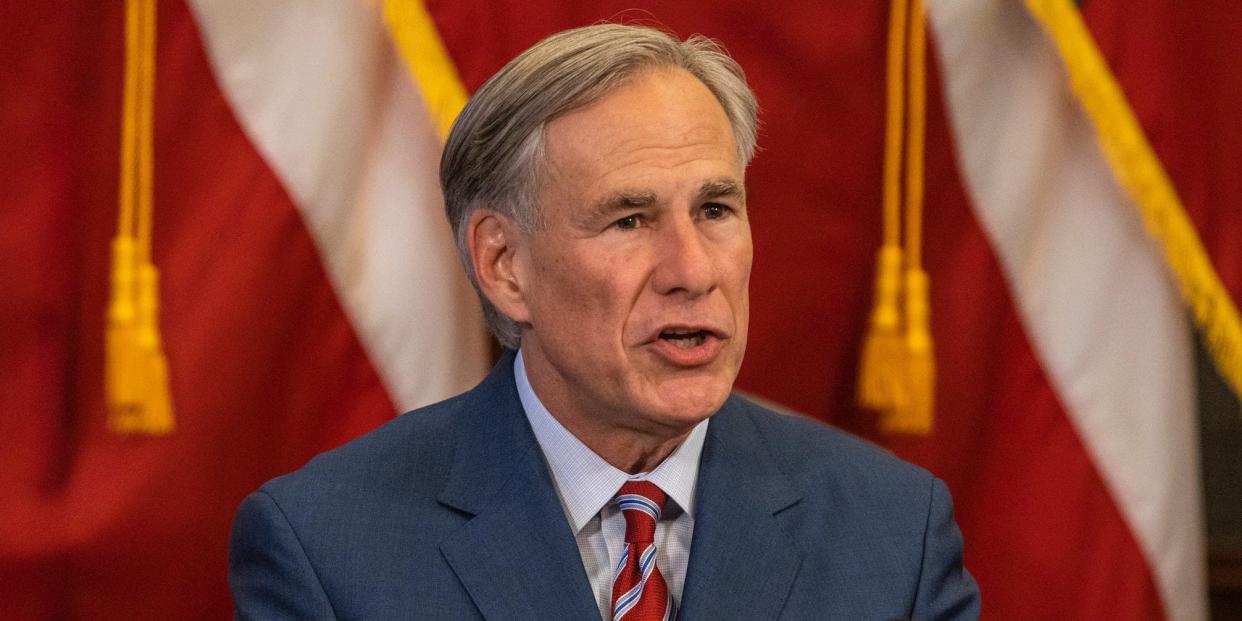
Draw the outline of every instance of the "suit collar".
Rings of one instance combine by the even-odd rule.
[[[454,437],[450,439],[454,448],[450,469],[445,485],[438,498],[442,504],[475,516],[495,500],[495,496],[510,484],[515,477],[514,464],[538,458],[534,437],[526,423],[514,382],[512,370],[513,352],[506,350],[492,370],[478,386],[463,395],[455,412]],[[533,484],[537,481],[524,480],[520,482]]]
[[[439,502],[474,517],[441,543],[441,551],[485,618],[595,618],[599,614],[577,547],[536,440],[526,420],[514,382],[512,352],[505,353],[487,378],[460,402],[453,463]],[[801,554],[780,521],[794,512],[801,495],[780,469],[747,411],[751,406],[732,396],[712,419],[703,450],[696,495],[695,528],[680,613],[681,618],[777,618],[801,565]]]
[[[441,543],[440,550],[485,618],[593,618],[599,615],[575,542],[537,443],[524,415],[514,383],[512,352],[506,352],[486,379],[462,400],[457,422],[453,462],[439,502],[473,517]]]
[[[525,414],[550,471],[556,488],[575,533],[580,532],[613,497],[622,484],[631,479],[631,475],[611,465],[564,427],[542,404],[526,376],[520,350],[514,362],[515,383]],[[653,470],[641,476],[659,486],[678,507],[692,515],[694,508],[694,492],[698,476],[701,453],[709,421],[705,420],[697,425],[677,448]]]
[[[776,618],[783,606],[801,564],[801,553],[780,521],[797,510],[796,506],[802,495],[791,483],[766,445],[748,410],[754,407],[732,396],[712,419],[704,449],[697,493],[695,528],[680,613],[685,618]]]

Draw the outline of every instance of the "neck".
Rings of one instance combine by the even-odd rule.
[[[652,471],[657,467],[682,444],[693,428],[684,431],[674,437],[661,439],[648,436],[613,434],[609,437],[593,434],[588,430],[575,428],[553,412],[554,417],[589,448],[612,466],[629,474],[635,474]]]
[[[583,404],[565,384],[562,378],[545,367],[545,361],[537,357],[523,355],[523,364],[528,382],[538,400],[554,419],[586,446],[615,468],[630,474],[649,472],[657,467],[682,444],[700,421],[663,422],[644,417],[616,405],[592,402]]]
[[[673,427],[648,423],[640,428],[636,425],[619,425],[614,421],[623,420],[625,413],[620,416],[603,416],[599,406],[581,407],[576,404],[555,399],[546,400],[538,387],[532,381],[532,388],[549,413],[567,430],[585,445],[612,466],[629,474],[635,474],[652,471],[679,447],[693,430],[695,425]]]

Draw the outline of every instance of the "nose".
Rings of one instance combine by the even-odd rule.
[[[713,255],[710,240],[706,238],[694,221],[687,217],[678,219],[659,230],[658,261],[652,276],[652,283],[657,293],[664,295],[683,295],[691,299],[710,293],[718,286],[718,270]]]

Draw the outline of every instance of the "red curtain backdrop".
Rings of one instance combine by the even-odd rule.
[[[181,1],[161,1],[155,113],[155,258],[162,271],[162,333],[171,368],[178,429],[168,438],[126,438],[106,430],[102,393],[104,315],[109,283],[109,242],[115,231],[123,48],[123,3],[7,3],[0,11],[0,189],[0,370],[0,617],[8,619],[224,619],[232,610],[225,581],[228,530],[236,504],[263,481],[383,422],[395,410],[327,278],[317,251],[288,194],[242,132],[213,77],[193,16]],[[660,23],[684,37],[697,31],[721,40],[745,69],[762,106],[759,154],[747,174],[755,248],[750,344],[738,387],[871,438],[948,481],[966,540],[966,563],[983,588],[985,617],[1000,619],[1163,619],[1151,573],[1029,343],[992,249],[971,211],[957,167],[934,54],[929,54],[925,261],[932,283],[932,324],[939,370],[934,434],[926,437],[888,437],[853,402],[859,348],[870,306],[874,255],[879,243],[887,3],[865,0],[831,2],[627,2],[543,0],[430,0],[427,4],[469,91],[513,56],[551,32],[608,19]],[[1083,11],[1235,300],[1242,299],[1242,215],[1234,206],[1242,192],[1242,71],[1238,71],[1242,3],[1092,0]]]
[[[167,438],[124,437],[106,430],[102,383],[104,316],[109,288],[110,244],[116,225],[125,3],[72,2],[54,5],[5,3],[0,53],[6,76],[0,83],[0,165],[4,199],[0,216],[0,275],[4,293],[0,358],[0,571],[0,619],[224,619],[232,613],[226,584],[227,534],[236,505],[263,481],[390,418],[393,407],[342,312],[300,218],[286,193],[240,130],[215,84],[190,13],[181,2],[161,2],[155,109],[155,259],[162,271],[161,320],[179,428]]]

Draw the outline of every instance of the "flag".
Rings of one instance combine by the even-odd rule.
[[[994,603],[1039,618],[1201,619],[1206,613],[1191,332],[1165,257],[1108,165],[1096,129],[1071,91],[1069,73],[1053,42],[1023,5],[965,1],[931,3],[930,10],[943,68],[946,110],[968,200],[1007,284],[1008,295],[1037,367],[1017,387],[1028,392],[1025,405],[990,416],[995,437],[964,449],[977,454],[973,467],[989,473],[958,487],[957,493],[993,501],[986,513],[963,517],[982,546],[1004,546],[1010,579],[993,583],[990,595]],[[958,356],[985,358],[982,339]],[[994,461],[986,455],[1000,441],[1007,453]]]
[[[176,427],[168,436],[124,436],[109,430],[104,399],[104,337],[112,236],[116,234],[125,23],[124,3],[75,2],[45,7],[5,5],[0,159],[6,193],[0,244],[6,330],[0,338],[0,401],[8,413],[0,424],[0,613],[4,619],[224,619],[232,614],[226,581],[228,531],[238,503],[265,480],[298,467],[315,454],[359,435],[402,411],[464,391],[486,371],[487,351],[480,315],[456,259],[438,191],[439,135],[375,5],[331,3],[160,2],[155,67],[153,257],[161,275],[160,330],[167,357]]]
[[[161,270],[161,323],[177,417],[177,431],[163,438],[121,437],[107,430],[102,400],[103,316],[108,284],[108,244],[115,227],[123,29],[122,9],[76,1],[60,11],[7,7],[0,59],[15,77],[0,82],[4,207],[0,209],[0,273],[6,286],[0,401],[12,414],[0,424],[0,614],[6,618],[226,618],[230,607],[224,580],[228,525],[239,498],[267,479],[409,407],[467,387],[481,372],[484,346],[435,192],[436,126],[416,72],[380,2],[232,2],[161,2],[155,109],[155,259]],[[661,24],[683,37],[698,32],[719,39],[744,68],[761,104],[760,152],[748,172],[748,204],[755,245],[748,352],[737,387],[865,436],[934,471],[949,484],[966,543],[965,562],[982,587],[985,619],[1201,619],[1206,613],[1191,361],[1191,328],[1201,328],[1167,254],[1109,164],[1055,38],[1025,3],[929,0],[924,266],[929,274],[937,375],[935,425],[927,437],[883,434],[873,413],[854,406],[858,357],[870,305],[875,252],[880,244],[887,6],[883,1],[675,3],[542,0],[427,0],[426,9],[465,91],[472,91],[511,58],[547,34],[605,19]],[[1230,68],[1241,38],[1229,35],[1242,10],[1231,3],[1091,0],[1079,12],[1165,171],[1229,300],[1242,296],[1242,217],[1229,207],[1241,188],[1240,73]]]

